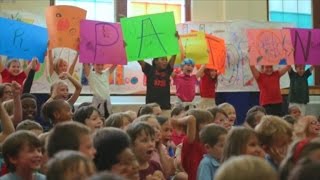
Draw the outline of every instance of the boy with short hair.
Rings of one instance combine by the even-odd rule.
[[[200,139],[201,141],[204,145],[207,151],[207,154],[205,154],[199,165],[197,173],[197,179],[202,180],[211,180],[213,179],[216,172],[220,165],[220,158],[222,157],[223,149],[225,143],[227,132],[227,130],[221,126],[213,124],[210,124],[206,126],[200,131]]]
[[[29,179],[46,180],[45,176],[34,171],[39,170],[41,163],[42,157],[40,140],[36,136],[36,135],[32,133],[27,131],[21,130],[10,135],[4,142],[2,148],[3,157],[8,169],[11,172],[1,177],[0,176],[0,180],[7,180],[20,179],[31,180]]]
[[[274,169],[278,169],[279,166],[281,162],[285,156],[287,152],[288,147],[291,142],[292,134],[292,129],[289,124],[286,121],[279,117],[270,115],[267,115],[262,118],[260,123],[256,126],[255,131],[257,132],[259,140],[262,145],[262,147],[266,153],[265,158],[274,168]]]
[[[43,127],[38,123],[34,121],[28,119],[26,120],[25,120],[19,123],[17,127],[16,126],[16,131],[25,130],[33,132],[36,136],[38,136],[43,133]]]

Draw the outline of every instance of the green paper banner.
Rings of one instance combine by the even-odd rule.
[[[120,19],[125,43],[126,43],[126,52],[128,61],[135,61],[149,58],[164,57],[162,56],[174,55],[180,53],[178,38],[175,36],[176,32],[176,27],[174,19],[174,16],[172,12],[163,13],[140,16],[129,18],[124,18]]]

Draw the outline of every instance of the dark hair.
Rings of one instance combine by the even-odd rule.
[[[171,117],[179,115],[180,113],[184,111],[184,106],[181,104],[176,104],[173,108],[171,112]]]
[[[200,132],[200,141],[204,144],[209,144],[210,146],[214,146],[218,141],[219,140],[219,136],[224,135],[222,134],[227,134],[227,130],[224,128],[218,125],[212,124],[208,124],[210,125],[206,125]]]
[[[81,103],[78,107],[78,109],[82,107],[89,106],[93,105],[92,104],[91,102],[85,102]]]
[[[130,124],[127,130],[127,132],[131,139],[131,143],[134,144],[135,141],[138,136],[141,135],[142,132],[145,132],[147,136],[155,137],[155,131],[150,125],[145,122],[135,122],[131,124]]]
[[[160,105],[156,103],[151,103],[143,105],[139,108],[137,116],[139,117],[140,116],[148,114],[153,114],[153,108],[156,107],[160,107]]]
[[[253,113],[260,112],[264,112],[262,113],[266,114],[266,112],[265,108],[261,106],[256,105],[252,107],[247,111],[247,115]]]
[[[130,139],[128,135],[123,131],[120,129],[112,127],[107,127],[105,128],[99,129],[94,135],[93,142],[96,152],[94,160],[94,162],[98,171],[100,171],[111,170],[111,169],[113,165],[118,163],[119,161],[118,156],[127,148],[129,148],[130,144]]]
[[[59,100],[54,100],[50,102],[44,104],[41,111],[43,116],[44,120],[52,122],[54,125],[56,122],[55,112],[59,111],[63,108],[63,104],[67,102],[66,101],[61,99],[57,99]]]
[[[43,132],[43,128],[38,122],[31,120],[27,119],[22,121],[17,125],[16,130],[16,131],[23,130],[32,130],[36,129],[37,130],[42,130]]]
[[[305,158],[305,159],[300,160],[296,167],[291,171],[289,176],[288,180],[319,180],[320,178],[320,172],[319,170],[320,166],[320,162],[309,158]]]
[[[208,123],[213,122],[213,117],[211,113],[209,111],[197,109],[192,109],[187,111],[186,115],[192,115],[194,116],[196,120],[197,130],[199,130],[199,124],[205,123],[208,122]]]
[[[80,147],[80,140],[81,136],[86,135],[90,135],[90,129],[86,126],[80,123],[70,121],[72,122],[64,122],[56,125],[53,129],[49,137],[47,147],[48,157],[53,157],[55,153],[56,153],[62,150],[73,150],[78,151]]]
[[[0,98],[2,98],[3,97],[5,92],[4,91],[4,90],[6,86],[10,86],[11,88],[11,84],[9,83],[1,83],[0,86]]]
[[[26,98],[30,98],[35,100],[37,103],[37,97],[34,95],[30,93],[24,93],[22,94],[20,99],[22,100]]]
[[[72,171],[73,173],[77,173],[81,163],[83,163],[86,172],[89,176],[93,174],[94,166],[93,162],[91,160],[81,153],[76,151],[66,150],[67,151],[62,151],[54,155],[54,157],[50,159],[47,165],[48,165],[48,170],[46,174],[46,176],[47,180],[56,180],[60,179],[61,180],[65,178],[65,173],[69,171]]]
[[[123,118],[129,118],[129,120],[132,118],[128,117],[125,113],[113,113],[115,114],[111,114],[104,122],[104,126],[109,127],[113,127],[120,128],[122,127],[124,123],[123,122]]]
[[[229,159],[230,157],[235,156],[242,155],[245,147],[248,142],[250,137],[254,136],[258,138],[257,133],[252,129],[247,128],[243,127],[235,127],[231,129],[231,130],[228,134],[224,147],[222,158],[221,162],[222,161],[223,162]]]
[[[169,119],[168,117],[160,116],[156,116],[156,118],[158,122],[161,126],[166,123]]]
[[[73,120],[79,122],[83,124],[85,124],[85,120],[91,116],[94,111],[96,111],[101,117],[99,110],[96,108],[92,106],[85,106],[78,108],[75,112],[73,118]]]
[[[212,114],[213,118],[214,120],[219,112],[220,113],[227,117],[229,116],[225,113],[226,112],[221,109],[222,108],[216,107],[211,107],[213,108],[208,108],[207,111],[208,111]]]
[[[10,162],[10,158],[17,157],[23,148],[23,147],[27,146],[31,148],[41,148],[41,143],[40,141],[34,133],[25,130],[21,130],[9,135],[4,141],[2,147],[2,152],[4,159],[5,162],[10,172],[14,172],[16,169],[15,165]]]
[[[101,172],[103,173],[99,173],[95,175],[88,179],[91,180],[126,180],[126,179],[118,175],[108,172]]]
[[[290,115],[285,115],[283,118],[284,120],[293,125],[294,124],[296,123],[297,119]]]

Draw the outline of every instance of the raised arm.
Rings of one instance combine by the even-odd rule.
[[[282,76],[290,69],[291,69],[291,65],[286,65],[286,66],[278,70],[279,71],[279,75]]]
[[[146,63],[142,60],[139,60],[138,62],[140,65],[143,70],[144,68]]]
[[[75,90],[71,97],[66,101],[70,102],[68,103],[71,104],[73,105],[77,100],[80,95],[82,88],[81,84],[69,74],[67,72],[67,77],[70,81],[75,87]]]
[[[171,57],[169,61],[169,65],[173,68],[175,63],[176,57],[176,55],[175,55],[171,56]]]
[[[73,75],[75,67],[76,64],[79,56],[79,52],[77,50],[75,57],[72,62],[72,63],[69,68],[69,71],[68,71],[70,75]]]
[[[52,73],[53,75],[54,70],[53,55],[52,49],[49,49],[47,54],[48,58],[48,65],[47,69],[48,68],[49,75],[51,78]]]
[[[37,57],[33,57],[31,63],[29,63],[29,64],[25,70],[24,71],[26,75],[27,77],[31,69],[35,69],[37,64],[38,64],[38,58]]]
[[[31,63],[31,68],[24,83],[22,93],[30,93],[33,82],[33,81],[35,74],[37,65],[39,64],[38,59],[35,59],[37,60],[31,62],[30,65]]]
[[[196,120],[194,116],[193,115],[189,115],[182,118],[178,119],[172,119],[173,124],[181,125],[185,125],[187,128],[187,133],[188,141],[191,143],[195,140],[196,136],[196,130],[197,132],[196,125]]]
[[[257,81],[258,77],[259,79],[260,73],[254,65],[250,65],[250,69],[253,75],[253,76]]]
[[[84,73],[87,78],[89,77],[91,71],[91,67],[90,64],[84,63],[83,66]]]
[[[117,67],[117,65],[112,65],[108,70],[111,75]]]
[[[22,121],[22,112],[21,95],[21,85],[14,81],[13,80],[12,85],[13,98],[14,108],[13,116],[12,120],[15,127],[16,126]]]
[[[15,131],[14,126],[7,112],[4,107],[2,102],[0,102],[0,119],[2,126],[2,132],[0,134],[0,143],[2,143],[6,138],[8,136]]]
[[[204,72],[206,67],[206,65],[201,65],[200,69],[197,71],[196,76],[198,78],[200,78],[204,76]]]

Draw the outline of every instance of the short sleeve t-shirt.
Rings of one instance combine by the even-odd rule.
[[[91,71],[88,77],[88,80],[90,88],[94,96],[97,96],[104,100],[109,99],[110,94],[109,89],[109,77],[110,71],[108,70],[106,70],[101,73],[103,74],[96,73],[95,71]]]
[[[22,86],[25,79],[26,79],[26,75],[24,71],[21,72],[17,75],[16,76],[11,74],[7,69],[4,69],[1,73],[2,78],[2,82],[5,83],[11,83],[12,81],[16,81],[18,83]]]
[[[142,69],[145,75],[146,75],[147,83],[146,103],[157,103],[160,105],[161,109],[166,110],[171,109],[170,98],[170,85],[171,79],[170,81],[170,76],[173,71],[173,69],[169,64],[165,69],[161,70],[158,70],[154,67],[147,63],[145,63],[145,65],[143,69]]]
[[[202,78],[201,76],[200,82],[200,86],[199,84],[200,90],[200,96],[204,98],[215,98],[215,94],[216,84],[217,83],[216,79],[212,79],[209,74],[205,71],[205,73],[204,74]]]
[[[176,96],[181,100],[184,102],[192,102],[195,96],[195,90],[197,82],[197,80],[196,75],[177,74],[173,79],[174,79],[174,83],[176,86]]]
[[[293,71],[294,70],[289,71],[290,85],[288,99],[290,103],[294,103],[307,104],[309,101],[309,96],[308,79],[311,75],[311,72],[309,68],[308,70],[306,70],[302,76],[299,76],[297,72]]]
[[[200,163],[202,159],[204,154],[206,154],[206,151],[203,144],[198,141],[195,140],[195,141],[191,143],[189,142],[187,136],[183,141],[183,143],[181,153],[181,157],[182,165],[185,171],[187,172],[189,180],[196,180],[197,174],[197,170]]]
[[[152,175],[155,171],[162,171],[160,164],[155,161],[151,160],[149,162],[149,166],[148,168],[143,170],[139,170],[139,172],[140,180],[145,180],[148,175]]]
[[[260,73],[259,77],[257,80],[258,86],[260,90],[260,105],[265,105],[282,103],[282,97],[280,89],[280,75],[278,71],[276,71],[271,74],[272,75],[267,75],[263,73]]]

